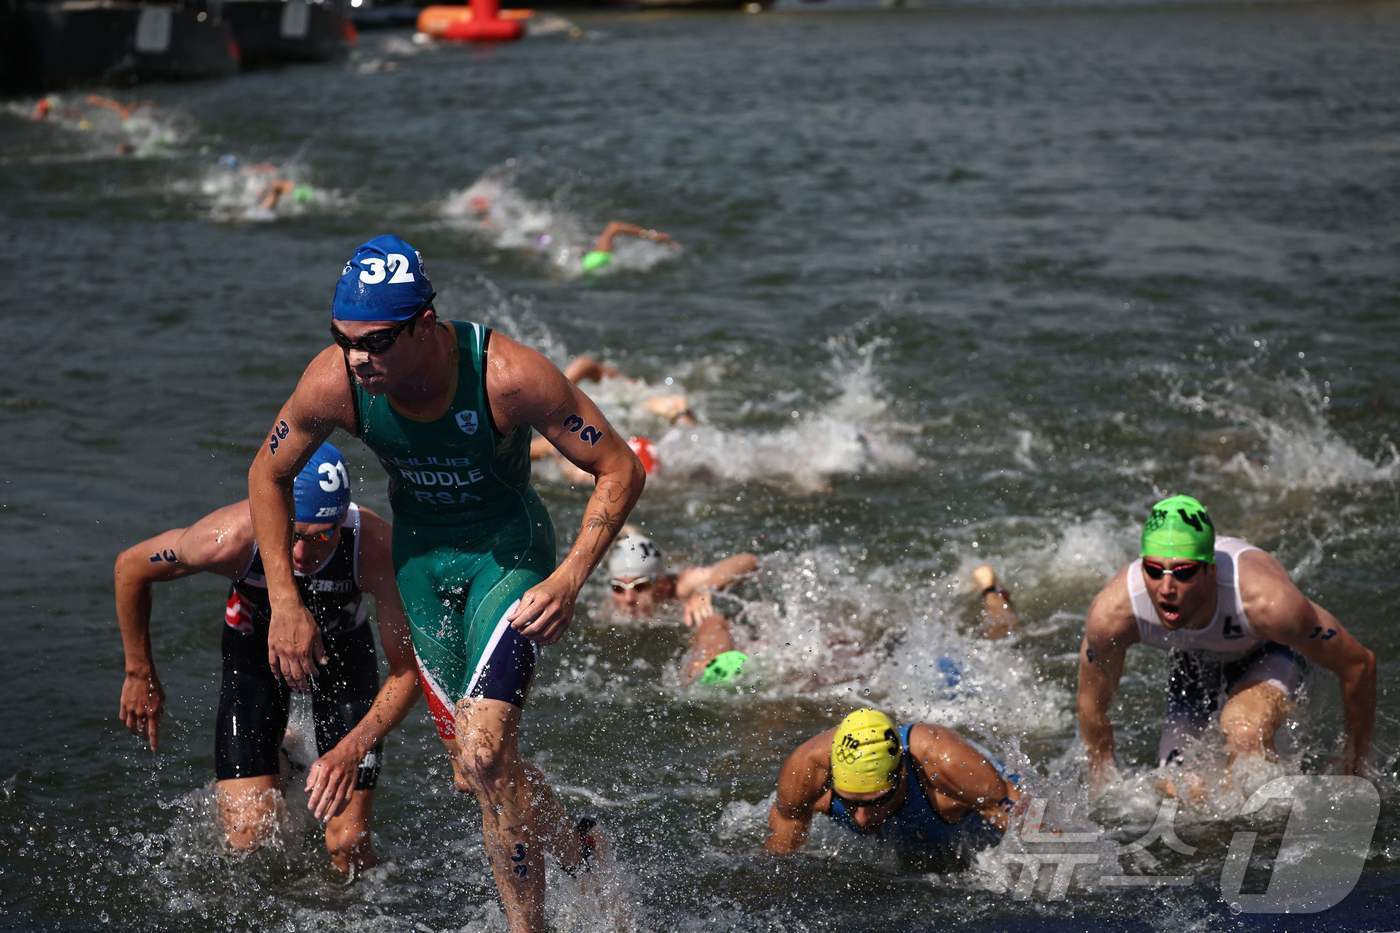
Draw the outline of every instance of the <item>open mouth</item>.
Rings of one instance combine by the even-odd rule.
[[[1159,606],[1159,612],[1164,623],[1169,627],[1175,627],[1180,624],[1182,615],[1180,607],[1174,604],[1168,603],[1161,603]]]

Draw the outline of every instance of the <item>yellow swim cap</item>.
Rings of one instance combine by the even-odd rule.
[[[832,740],[831,767],[833,786],[838,793],[870,793],[885,790],[893,786],[897,779],[901,750],[894,723],[887,715],[866,707],[847,715],[838,726]]]

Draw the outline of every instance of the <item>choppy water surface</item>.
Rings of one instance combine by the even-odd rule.
[[[122,546],[244,495],[244,470],[273,412],[325,335],[330,288],[355,244],[391,228],[421,248],[448,316],[481,320],[537,345],[558,362],[593,352],[635,377],[594,387],[617,424],[654,438],[665,466],[634,515],[680,563],[754,549],[762,571],[735,594],[740,645],[757,658],[758,679],[725,696],[679,687],[680,626],[618,624],[593,581],[569,638],[546,659],[528,711],[525,744],[573,810],[599,815],[615,839],[620,864],[598,892],[556,878],[548,914],[559,929],[787,930],[965,925],[1209,929],[1270,926],[1270,918],[1230,913],[1218,877],[1241,800],[1224,793],[1177,822],[1199,853],[1168,866],[1197,878],[1187,887],[1014,897],[1010,845],[951,879],[912,871],[822,825],[804,854],[778,864],[759,852],[780,757],[860,701],[961,728],[1018,765],[1070,825],[1130,843],[1157,812],[1146,765],[1155,748],[1165,659],[1135,650],[1114,711],[1128,782],[1103,807],[1085,808],[1075,760],[1074,655],[1088,599],[1133,550],[1142,510],[1159,495],[1190,489],[1210,505],[1220,527],[1274,551],[1309,595],[1332,610],[1381,658],[1377,753],[1383,809],[1360,888],[1331,914],[1274,927],[1393,928],[1400,877],[1396,721],[1400,383],[1400,5],[962,6],[891,11],[788,8],[763,16],[578,16],[580,29],[493,51],[419,47],[401,35],[367,35],[349,63],[113,94],[151,104],[138,127],[25,122],[26,100],[0,111],[3,306],[8,354],[0,379],[5,444],[0,547],[9,697],[0,707],[0,925],[16,929],[501,929],[473,807],[457,797],[424,714],[396,734],[376,805],[382,866],[347,888],[326,872],[313,827],[295,805],[280,848],[241,862],[224,853],[212,828],[212,749],[222,582],[203,578],[158,588],[154,643],[171,704],[160,755],[145,754],[115,720],[122,663],[111,604],[110,563]],[[1341,733],[1336,681],[1319,677],[1278,771],[1324,770]],[[1026,630],[1009,643],[976,642],[966,573],[989,559],[1015,592]],[[613,217],[670,231],[682,248],[629,247],[605,278],[579,279],[572,257]],[[270,161],[315,197],[262,210],[246,169]],[[679,388],[690,393],[702,426],[673,432],[644,413],[646,397]],[[545,467],[538,479],[563,533],[577,528],[583,497]],[[350,442],[361,501],[384,506],[382,471]],[[950,695],[936,672],[940,656],[959,658],[968,683]],[[498,213],[487,225],[467,201],[486,189]]]

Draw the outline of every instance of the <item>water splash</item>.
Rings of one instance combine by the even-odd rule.
[[[1330,425],[1330,387],[1304,371],[1292,379],[1269,380],[1257,376],[1249,369],[1223,377],[1218,383],[1192,393],[1178,383],[1168,394],[1171,402],[1215,416],[1233,427],[1219,437],[1224,462],[1219,469],[1246,478],[1255,488],[1323,490],[1349,486],[1396,482],[1400,477],[1400,453],[1392,441],[1381,437],[1375,441],[1379,451],[1374,458],[1364,455]]]

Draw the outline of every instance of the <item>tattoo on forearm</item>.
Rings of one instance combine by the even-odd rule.
[[[149,562],[154,563],[165,562],[174,563],[178,563],[178,558],[173,549],[167,549],[162,550],[150,555]]]
[[[275,426],[269,438],[269,451],[273,456],[277,453],[280,442],[286,438],[290,432],[289,426],[285,420],[279,420]]]
[[[591,511],[585,515],[584,526],[586,530],[603,532],[614,535],[623,525],[623,515],[619,512],[612,512],[605,508],[595,511]]]
[[[563,419],[563,425],[568,432],[578,434],[580,439],[592,446],[602,439],[602,432],[596,427],[586,424],[582,418],[576,414],[571,414]]]

